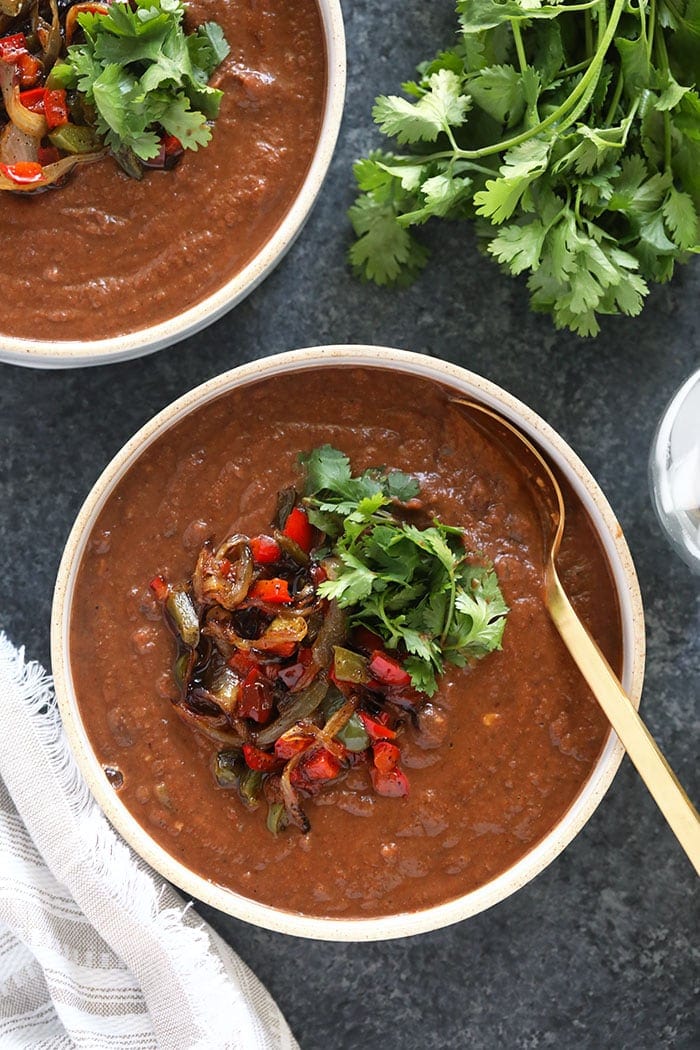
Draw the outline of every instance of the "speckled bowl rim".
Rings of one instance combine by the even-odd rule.
[[[463,920],[500,902],[543,870],[578,833],[600,803],[620,763],[624,749],[612,732],[590,777],[560,822],[512,867],[483,886],[456,899],[426,910],[383,917],[351,919],[310,917],[259,904],[195,874],[160,847],[134,819],[109,784],[89,742],[78,709],[71,674],[69,652],[69,622],[76,575],[89,534],[106,499],[131,464],[160,435],[193,410],[244,384],[284,373],[334,365],[389,368],[441,382],[500,410],[542,446],[573,486],[592,519],[609,560],[619,598],[623,629],[623,683],[635,706],[639,705],[644,670],[645,640],[642,602],[634,566],[620,526],[607,500],[586,467],[554,429],[520,401],[491,382],[467,370],[435,358],[386,347],[339,345],[291,351],[243,365],[212,379],[176,400],[138,431],[109,464],[90,492],[75,521],[59,568],[52,611],[52,661],[58,703],[70,745],[93,794],[115,828],[153,868],[194,897],[249,923],[292,935],[338,941],[364,941],[394,938],[429,931]]]
[[[192,307],[167,321],[120,336],[91,340],[32,340],[0,334],[0,361],[29,367],[48,368],[82,367],[121,361],[152,353],[186,338],[212,323],[250,294],[278,264],[303,229],[323,184],[332,158],[342,120],[346,83],[346,51],[343,18],[339,0],[316,0],[322,20],[327,56],[327,78],[324,115],[314,155],[299,192],[277,228],[252,260],[219,289]]]

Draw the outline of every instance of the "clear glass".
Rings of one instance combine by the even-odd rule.
[[[650,459],[650,480],[653,504],[658,517],[673,547],[695,573],[700,574],[700,368],[683,385],[674,396],[662,416],[653,441]]]

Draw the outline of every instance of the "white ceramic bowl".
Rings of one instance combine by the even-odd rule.
[[[251,261],[212,295],[180,314],[164,322],[121,336],[87,341],[60,341],[32,340],[0,335],[0,361],[32,367],[47,368],[80,367],[114,362],[148,354],[181,340],[210,324],[245,298],[276,266],[301,232],[324,181],[335,147],[343,111],[346,79],[346,58],[344,29],[340,0],[317,0],[323,26],[327,60],[327,79],[324,115],[314,156],[300,191],[275,232]]]
[[[197,875],[167,853],[132,816],[110,786],[88,740],[78,709],[72,680],[69,649],[69,628],[75,579],[86,543],[101,509],[117,483],[146,447],[187,414],[233,388],[280,373],[340,364],[395,369],[438,381],[498,409],[536,440],[569,481],[592,520],[609,561],[619,599],[623,630],[623,684],[637,707],[641,693],[645,648],[642,604],[635,571],[622,532],[607,501],[585,466],[556,432],[525,405],[489,381],[456,366],[428,357],[389,348],[361,346],[333,346],[301,350],[270,357],[242,366],[213,379],[178,399],[143,427],[112,460],[85,501],[68,540],[59,571],[52,614],[52,658],[56,689],[62,717],[73,751],[93,793],[114,826],[143,858],[173,883],[200,900],[256,925],[295,935],[334,940],[372,940],[403,936],[435,929],[469,917],[501,901],[542,871],[577,834],[601,801],[619,765],[624,750],[611,733],[592,773],[566,814],[535,847],[504,873],[464,896],[427,910],[384,917],[352,920],[312,918],[262,905],[214,884]]]

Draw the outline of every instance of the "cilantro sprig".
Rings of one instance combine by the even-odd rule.
[[[472,219],[481,245],[509,274],[527,274],[532,309],[551,313],[555,325],[588,337],[599,333],[599,314],[639,314],[651,281],[669,281],[676,265],[700,250],[700,41],[700,0],[643,0],[632,6],[625,0],[591,0],[569,4],[539,0],[458,0],[459,30],[457,44],[419,67],[419,79],[402,85],[408,98],[394,95],[378,98],[372,114],[381,131],[407,150],[374,152],[354,165],[360,194],[349,213],[357,238],[349,253],[356,274],[381,285],[411,283],[426,264],[429,253],[411,231],[431,218]]]
[[[54,72],[62,86],[78,90],[94,114],[94,127],[116,156],[131,150],[139,160],[148,161],[158,156],[162,131],[178,139],[185,149],[195,150],[207,145],[211,138],[210,122],[218,116],[223,92],[208,85],[208,78],[230,51],[223,32],[215,22],[206,23],[187,36],[183,27],[185,6],[182,0],[133,0],[132,4],[113,3],[106,14],[83,12],[77,18],[86,40],[68,47],[66,58]]]
[[[408,655],[404,663],[415,687],[431,696],[437,689],[436,677],[443,673],[446,663],[461,666],[500,647],[508,610],[500,590],[496,573],[490,564],[468,558],[461,529],[435,521],[431,526],[421,529],[401,518],[401,506],[419,495],[419,482],[401,471],[368,470],[354,477],[347,456],[327,444],[300,458],[307,471],[304,503],[310,520],[332,540],[332,553],[337,560],[333,577],[320,585],[319,592],[348,611],[351,626],[363,625],[380,636],[388,649],[404,648]]]

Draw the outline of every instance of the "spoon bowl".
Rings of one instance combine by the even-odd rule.
[[[565,527],[565,509],[562,491],[554,473],[541,453],[521,431],[496,411],[479,403],[461,398],[451,398],[452,402],[466,410],[475,425],[497,439],[510,455],[517,461],[529,478],[542,519],[545,548],[545,602],[552,620],[574,660],[651,794],[696,870],[700,875],[700,819],[690,800],[595,642],[573,608],[557,573],[556,561]]]

